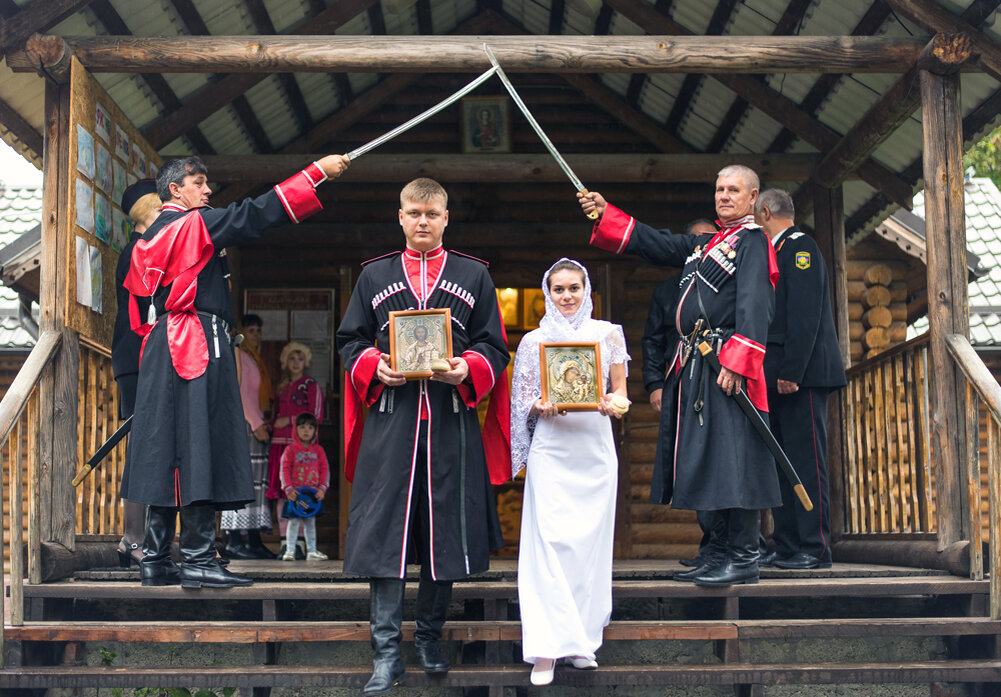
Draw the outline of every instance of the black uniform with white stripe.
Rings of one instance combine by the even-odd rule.
[[[487,570],[490,551],[503,545],[475,407],[467,407],[457,387],[436,381],[418,380],[396,387],[385,387],[366,417],[354,478],[348,522],[344,571],[374,578],[403,578],[409,545],[413,542],[425,572],[438,581],[459,579]],[[389,312],[412,309],[449,308],[451,313],[453,356],[473,351],[485,359],[498,380],[510,359],[497,306],[495,288],[483,263],[448,251],[437,284],[422,304],[410,286],[399,252],[368,263],[361,274],[337,333],[339,353],[350,378],[353,368],[376,346],[389,353]],[[427,419],[421,419],[421,402],[426,406]]]

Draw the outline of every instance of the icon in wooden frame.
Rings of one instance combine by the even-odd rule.
[[[432,375],[431,360],[452,358],[451,315],[449,308],[438,309],[398,311],[390,311],[389,316],[389,323],[391,367],[395,371],[403,373],[407,380],[427,379]]]
[[[604,389],[601,369],[600,346],[597,342],[541,342],[540,346],[541,392],[543,399],[556,405],[559,410],[597,411],[599,402],[604,393]]]

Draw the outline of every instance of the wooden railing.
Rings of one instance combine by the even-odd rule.
[[[109,352],[103,348],[81,342],[80,353],[77,410],[77,461],[81,464],[87,461],[119,426],[118,413],[118,392],[115,385]],[[122,534],[124,509],[118,494],[125,459],[126,443],[124,439],[76,488],[76,531],[78,535],[118,535]]]
[[[842,395],[847,420],[843,476],[844,496],[844,534],[896,534],[933,533],[936,529],[934,505],[935,501],[929,453],[927,357],[929,341],[926,334],[853,366],[848,371],[848,384]]]
[[[38,384],[45,370],[55,355],[62,337],[58,331],[45,331],[40,337],[0,403],[0,452],[9,474],[9,507],[6,516],[0,506],[0,528],[10,531],[10,618],[13,625],[23,624],[24,531],[24,471],[28,471],[28,573],[30,577],[40,576],[40,516],[41,472],[38,443],[39,411]],[[0,617],[4,616],[4,594],[0,591]],[[3,656],[3,628],[0,622],[0,656]],[[3,551],[3,541],[0,539],[0,559]]]
[[[986,465],[988,477],[988,496],[987,515],[989,530],[990,614],[993,619],[1001,619],[1001,524],[1001,387],[965,336],[953,334],[946,337],[946,344],[951,355],[967,380],[966,399],[968,422],[968,443],[980,445],[978,410],[982,402],[990,417],[987,421],[987,434]],[[984,564],[980,534],[982,524],[980,447],[970,447],[965,474],[968,517],[967,523],[970,540],[970,556],[971,576],[975,579],[984,579]]]

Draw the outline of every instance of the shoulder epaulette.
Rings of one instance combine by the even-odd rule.
[[[799,232],[792,233],[789,237],[789,239],[796,239],[800,237],[804,236],[805,233],[798,231]]]
[[[373,262],[391,257],[400,255],[402,253],[399,251],[394,251],[369,259],[365,261],[361,262],[361,266],[365,266]]]
[[[462,257],[467,258],[480,263],[489,268],[489,262],[474,256],[464,253],[453,250],[449,250],[449,254],[455,254]]]

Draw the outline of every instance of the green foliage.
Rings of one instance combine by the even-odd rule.
[[[963,163],[964,169],[973,168],[975,175],[981,177],[989,177],[1001,189],[1001,126],[986,136],[969,150],[964,157]]]
[[[108,650],[103,647],[99,647],[99,652],[101,665],[106,667],[111,666],[114,659],[118,656],[117,652]]]
[[[194,692],[186,688],[162,688],[145,687],[135,689],[133,697],[233,697],[237,688],[230,687],[220,688],[219,692],[209,689],[200,689]],[[100,647],[99,651],[100,661],[103,666],[110,667],[117,656],[117,652]],[[123,688],[111,688],[111,697],[123,697],[124,693]],[[175,657],[178,647],[173,646],[169,649],[171,660]]]

